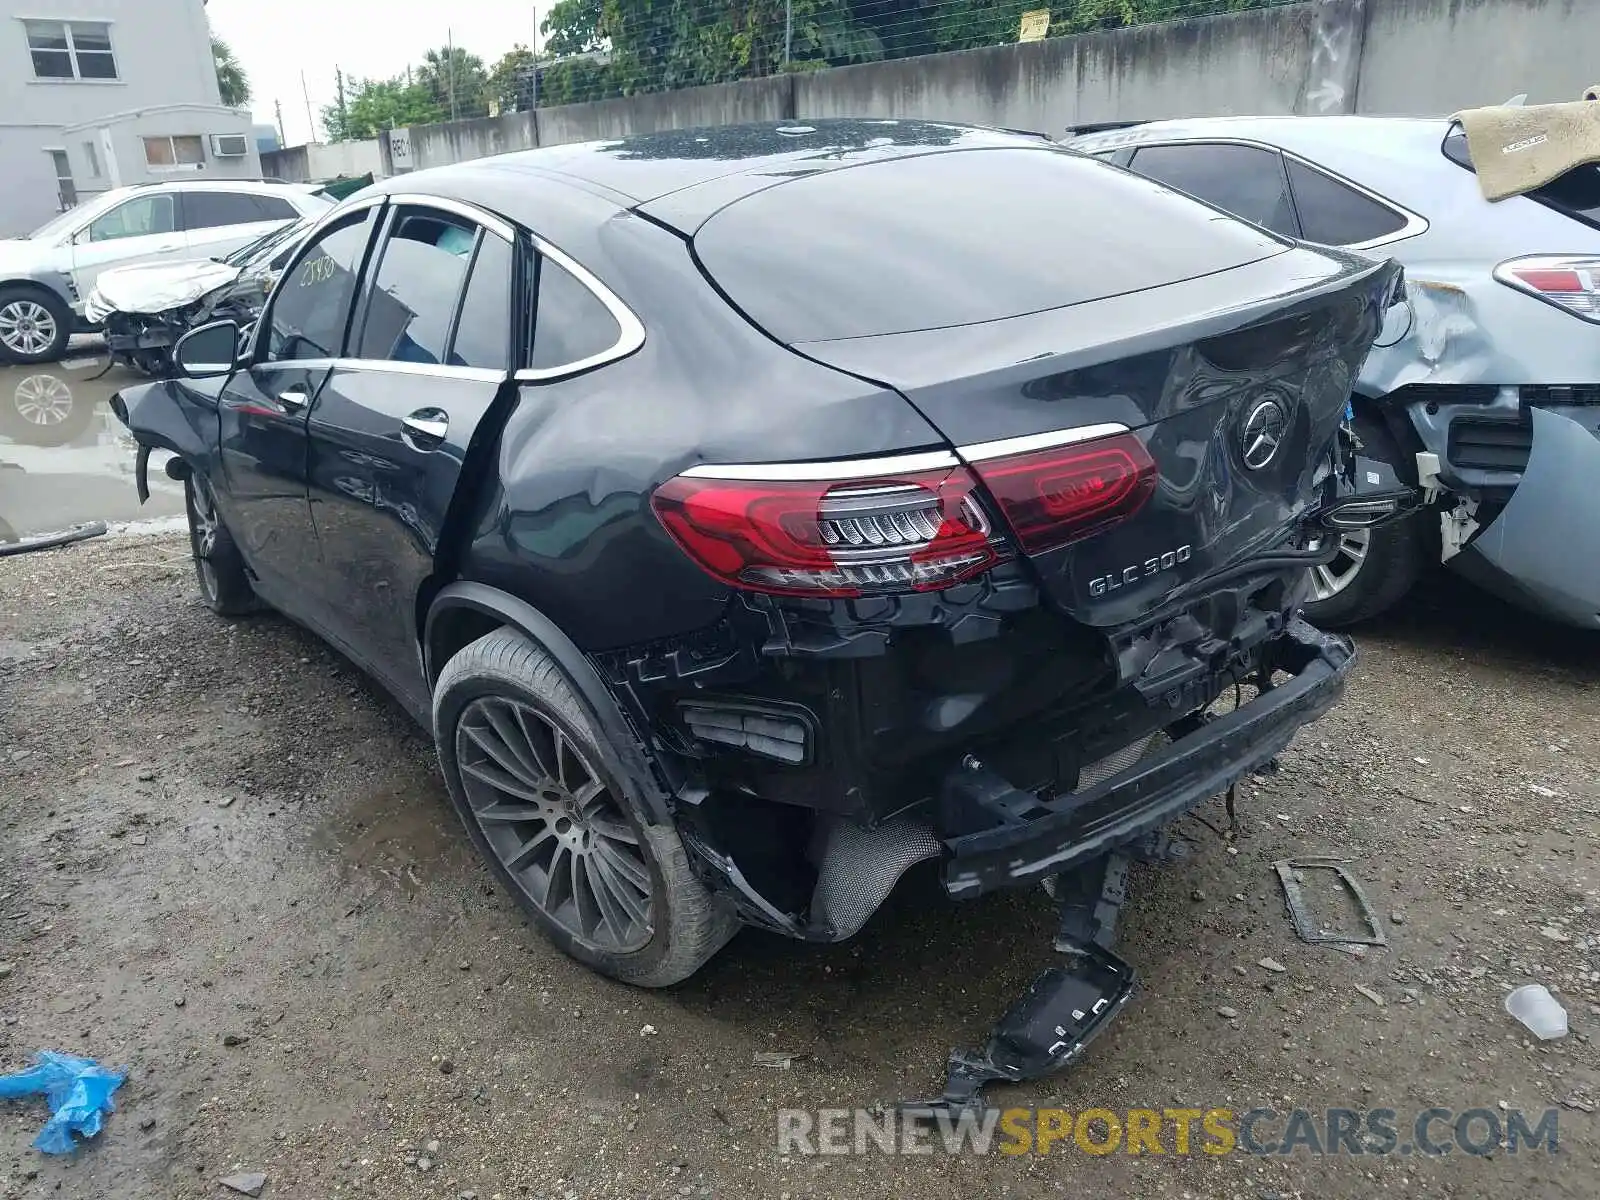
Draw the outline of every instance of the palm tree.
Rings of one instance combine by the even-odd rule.
[[[227,106],[238,108],[248,104],[251,97],[251,87],[247,76],[228,45],[221,39],[213,37],[211,41],[217,77],[222,103]]]

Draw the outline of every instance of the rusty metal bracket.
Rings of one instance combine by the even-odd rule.
[[[1387,938],[1359,882],[1343,865],[1347,860],[1316,856],[1279,860],[1273,864],[1284,890],[1285,903],[1297,934],[1302,941],[1313,944],[1388,946]],[[1366,937],[1324,933],[1318,928],[1305,903],[1297,873],[1304,870],[1327,870],[1332,872],[1354,898],[1357,910],[1371,932]]]

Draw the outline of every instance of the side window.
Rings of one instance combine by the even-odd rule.
[[[509,370],[510,294],[512,281],[513,253],[511,246],[498,236],[486,233],[473,262],[449,360],[451,365],[500,370]]]
[[[379,257],[356,358],[439,364],[446,362],[445,350],[477,235],[477,226],[466,219],[431,209],[404,206],[398,209]]]
[[[1391,235],[1406,227],[1406,216],[1328,176],[1291,158],[1285,160],[1304,239],[1318,243],[1336,246],[1352,245]]]
[[[1294,239],[1300,236],[1285,179],[1281,157],[1277,152],[1249,146],[1198,143],[1192,144],[1142,147],[1132,159],[1132,170],[1208,202],[1245,220]]]
[[[101,215],[93,221],[88,230],[89,240],[95,242],[118,240],[124,238],[175,232],[173,196],[167,192],[133,198]]]
[[[268,327],[268,358],[275,361],[339,356],[375,208],[355,213],[325,230],[274,292]]]
[[[192,191],[183,193],[182,202],[186,228],[192,230],[253,223],[265,220],[256,202],[256,197],[247,194],[209,191]]]
[[[548,369],[579,361],[603,352],[616,344],[622,334],[617,321],[594,293],[552,259],[540,255],[538,267],[538,284],[532,362],[534,369]]]
[[[259,212],[258,220],[295,220],[301,214],[283,197],[257,195],[250,197]]]

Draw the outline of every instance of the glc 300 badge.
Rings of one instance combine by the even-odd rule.
[[[1192,545],[1187,544],[1146,560],[1142,563],[1130,565],[1119,572],[1094,578],[1089,583],[1089,593],[1091,597],[1100,597],[1120,588],[1138,583],[1142,580],[1173,569],[1177,566],[1189,562],[1192,556]]]

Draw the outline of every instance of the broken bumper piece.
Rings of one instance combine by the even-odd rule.
[[[998,802],[986,806],[998,822],[993,827],[948,839],[944,883],[950,896],[964,899],[991,890],[1017,886],[1073,870],[1176,819],[1205,800],[1220,793],[1279,754],[1301,727],[1315,720],[1338,700],[1356,655],[1347,638],[1322,633],[1299,619],[1265,648],[1267,664],[1292,676],[1231,713],[1210,720],[1094,787],[1046,802],[1024,795],[1027,806]]]

